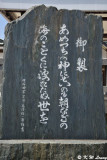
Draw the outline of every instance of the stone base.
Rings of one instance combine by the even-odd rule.
[[[83,159],[81,160],[88,159],[102,159],[106,160],[107,158],[107,140],[0,140],[0,160],[74,160]]]

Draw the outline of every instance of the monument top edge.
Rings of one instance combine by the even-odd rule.
[[[102,18],[100,15],[96,15],[92,13],[86,14],[85,11],[77,9],[70,9],[72,10],[68,9],[58,9],[57,7],[53,6],[48,6],[43,4],[41,5],[37,5],[33,6],[26,10],[26,12],[20,17],[13,21],[9,22],[9,24],[14,23],[12,22],[17,22],[22,20],[30,13],[34,10],[45,8],[43,9],[47,10],[52,9],[57,11],[55,12],[77,12],[83,14],[85,18],[88,18],[89,16],[93,16],[97,18],[98,20],[99,18],[102,19]]]

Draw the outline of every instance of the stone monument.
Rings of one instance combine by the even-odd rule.
[[[2,138],[5,139],[106,139],[105,122],[105,117],[104,102],[102,80],[102,39],[103,33],[102,22],[102,18],[94,15],[87,15],[83,12],[78,10],[58,10],[52,6],[48,8],[43,5],[29,9],[23,16],[7,25],[5,31],[5,41],[4,54],[5,58],[3,78],[3,92],[2,105],[3,109],[2,114]]]

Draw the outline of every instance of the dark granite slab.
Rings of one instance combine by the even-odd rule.
[[[76,10],[71,11],[67,10],[58,10],[53,7],[46,8],[43,4],[42,6],[34,7],[29,10],[20,18],[7,25],[5,32],[5,46],[4,50],[5,58],[4,68],[3,91],[2,105],[3,107],[2,119],[3,123],[3,131],[2,138],[5,139],[106,139],[105,126],[105,117],[104,102],[102,80],[102,37],[103,33],[102,22],[102,18],[94,15],[85,15],[84,12]]]

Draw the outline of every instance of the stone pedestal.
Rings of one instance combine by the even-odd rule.
[[[97,140],[1,140],[0,143],[0,159],[3,160],[75,160],[82,159],[80,160],[89,159],[100,159],[107,160],[107,141],[99,140],[95,141]]]

